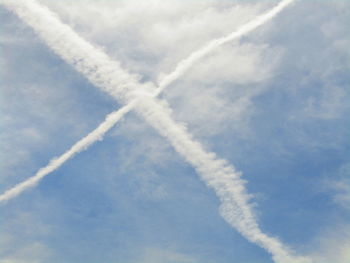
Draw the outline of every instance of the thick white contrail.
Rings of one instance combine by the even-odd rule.
[[[1,3],[5,5],[8,9],[14,12],[26,23],[33,28],[36,33],[44,40],[49,47],[65,61],[70,64],[78,71],[84,75],[88,80],[96,86],[124,103],[130,102],[131,99],[138,96],[137,91],[142,91],[151,85],[139,83],[140,77],[130,73],[122,69],[119,62],[108,57],[108,55],[101,49],[92,45],[77,34],[67,25],[61,22],[57,15],[44,6],[40,5],[36,0],[1,0]]]
[[[245,181],[240,178],[241,174],[231,165],[225,159],[219,159],[215,153],[207,152],[198,141],[194,140],[185,127],[178,124],[172,120],[170,115],[157,99],[150,97],[143,97],[135,107],[135,110],[151,125],[162,135],[169,140],[178,153],[182,155],[195,169],[205,183],[214,190],[221,202],[220,208],[220,212],[227,222],[235,228],[246,238],[250,241],[259,245],[271,254],[276,263],[312,263],[308,258],[293,256],[293,253],[277,239],[269,236],[262,232],[253,213],[250,201],[250,197],[245,188]]]
[[[125,111],[134,106],[131,103],[124,107],[120,110],[107,115],[104,122],[100,124],[97,128],[73,145],[70,149],[60,156],[51,160],[48,165],[42,168],[33,176],[29,178],[23,182],[16,185],[12,188],[3,193],[0,197],[0,203],[5,202],[15,197],[25,190],[30,188],[36,186],[39,181],[47,175],[52,172],[58,168],[69,159],[76,155],[78,153],[88,148],[92,144],[98,140],[101,140],[104,135],[108,130],[112,128],[115,123],[121,119],[124,115]]]
[[[273,257],[276,262],[283,263],[310,262],[306,259],[294,257],[283,244],[276,239],[268,236],[261,231],[254,216],[249,200],[249,196],[245,190],[244,183],[239,174],[224,160],[218,159],[214,153],[209,153],[204,150],[200,143],[194,140],[184,127],[180,126],[171,119],[169,108],[162,102],[145,93],[140,97],[144,89],[153,88],[151,84],[139,84],[137,76],[131,75],[120,67],[119,63],[112,60],[102,51],[97,49],[80,37],[66,25],[62,24],[58,18],[46,8],[34,1],[26,0],[14,2],[7,0],[3,2],[38,33],[56,53],[82,73],[96,86],[107,92],[120,101],[127,103],[138,97],[138,101],[133,108],[142,116],[161,134],[169,140],[174,147],[196,170],[207,185],[215,190],[222,203],[220,210],[223,217],[243,235],[249,240],[266,249]],[[284,0],[285,6],[294,1]]]

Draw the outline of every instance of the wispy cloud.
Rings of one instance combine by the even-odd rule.
[[[336,224],[329,227],[327,229],[323,229],[322,233],[319,233],[319,235],[315,241],[313,255],[313,256],[317,262],[326,263],[331,262],[338,263],[342,263],[349,262],[350,258],[350,228],[348,224],[336,222]]]

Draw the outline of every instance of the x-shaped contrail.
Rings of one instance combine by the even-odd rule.
[[[71,147],[71,149],[59,157],[50,161],[49,165],[39,170],[36,175],[17,185],[0,196],[0,202],[11,199],[26,189],[35,185],[45,176],[60,166],[67,160],[99,139],[119,120],[128,112],[133,109],[140,115],[164,137],[168,139],[178,153],[182,155],[195,169],[205,183],[215,191],[221,202],[220,211],[225,220],[234,227],[245,237],[268,251],[278,263],[312,262],[308,258],[294,256],[278,239],[269,236],[262,232],[251,209],[249,194],[247,193],[240,175],[226,160],[220,159],[213,153],[205,151],[199,142],[194,140],[189,132],[182,126],[171,119],[171,111],[165,102],[156,98],[165,88],[180,77],[197,61],[208,53],[227,42],[238,38],[248,33],[267,22],[295,0],[284,0],[268,12],[257,17],[226,37],[213,40],[201,49],[193,53],[186,59],[180,62],[173,72],[162,79],[157,88],[151,83],[140,83],[138,76],[132,75],[121,68],[119,62],[112,60],[101,50],[95,47],[80,37],[68,26],[64,24],[50,10],[33,0],[2,0],[6,7],[13,11],[24,21],[33,28],[58,55],[86,77],[96,86],[126,105],[119,110],[108,115],[103,123],[98,126],[95,130]]]

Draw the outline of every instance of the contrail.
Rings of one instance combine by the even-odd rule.
[[[102,50],[96,48],[77,35],[72,29],[62,23],[51,11],[34,1],[27,0],[14,2],[6,0],[4,4],[35,30],[58,55],[87,77],[92,83],[118,100],[127,103],[138,98],[138,103],[135,103],[134,108],[141,116],[163,136],[168,139],[178,153],[182,155],[196,170],[204,182],[210,187],[214,189],[221,201],[220,211],[223,217],[245,237],[268,251],[273,257],[276,262],[281,263],[312,262],[305,258],[296,257],[278,240],[263,233],[258,226],[249,201],[250,199],[244,187],[245,182],[241,179],[239,173],[223,159],[218,159],[214,153],[206,152],[200,144],[192,138],[185,128],[171,120],[170,110],[163,101],[154,98],[150,90],[155,88],[149,83],[139,84],[137,75],[132,75],[122,69],[119,63],[110,59]],[[275,12],[276,14],[293,1],[285,0],[280,10]]]
[[[196,62],[219,47],[228,42],[239,39],[254,30],[263,25],[267,22],[273,18],[280,12],[289,5],[297,0],[285,0],[282,1],[269,11],[255,18],[249,22],[240,27],[235,31],[226,36],[212,40],[206,45],[192,53],[185,59],[178,63],[174,71],[162,78],[159,84],[159,87],[157,91],[156,96],[160,94],[165,88],[175,81],[180,77]]]
[[[135,107],[136,112],[140,115],[163,136],[169,140],[178,153],[184,157],[194,168],[206,185],[214,190],[221,202],[220,209],[221,214],[227,222],[235,228],[246,238],[250,241],[257,244],[271,254],[275,262],[282,263],[311,263],[310,259],[303,257],[297,257],[284,245],[278,239],[269,236],[262,232],[258,224],[250,203],[250,197],[245,188],[245,181],[241,179],[241,173],[236,171],[234,167],[225,160],[217,157],[215,153],[207,152],[198,141],[194,140],[185,127],[174,122],[171,118],[170,114],[157,99],[150,97],[143,97]]]
[[[5,5],[8,9],[14,12],[26,23],[33,28],[36,33],[45,41],[48,46],[66,62],[72,65],[76,70],[84,75],[89,81],[102,90],[125,104],[139,95],[137,91],[147,90],[151,85],[146,83],[142,84],[139,83],[140,78],[137,74],[132,74],[122,69],[120,63],[108,57],[106,53],[101,49],[92,45],[77,34],[67,25],[61,22],[57,16],[47,8],[41,5],[35,0],[2,0],[1,3]]]
[[[211,52],[212,52],[227,42],[238,39],[243,36],[249,33],[253,30],[266,23],[276,15],[289,4],[293,2],[293,0],[286,1],[282,1],[272,9],[240,27],[239,29],[223,37],[211,41],[199,49],[192,53],[185,59],[178,63],[175,70],[163,77],[159,84],[157,89],[152,96],[156,97],[167,87],[182,76],[199,60]],[[100,138],[121,119],[122,116],[126,114],[133,109],[137,102],[135,99],[133,102],[128,104],[117,111],[110,113],[109,117],[114,115],[121,116],[120,118],[108,118],[97,128],[87,136],[90,140],[85,140],[83,139],[78,142],[69,150],[55,160],[59,160],[65,156],[71,156],[67,158],[64,158],[64,162],[56,163],[54,171],[67,160],[74,156],[72,149],[76,149],[75,145],[81,145],[82,142],[90,142],[86,147],[90,146],[94,141],[91,140],[94,138]],[[16,196],[26,189],[33,186],[46,175],[50,172],[45,172],[45,175],[38,176],[36,175],[27,179],[26,181],[5,192],[4,194],[0,195],[0,202],[10,199]],[[110,60],[105,58],[104,53],[99,55],[107,61]],[[108,130],[100,129],[100,126],[108,127]],[[51,167],[51,162],[49,165],[43,168],[46,171],[44,168]],[[102,134],[97,134],[99,130]],[[17,193],[15,194],[9,194],[11,193]]]
[[[39,181],[43,178],[50,173],[54,171],[58,168],[69,159],[76,155],[78,153],[85,150],[92,144],[98,140],[101,140],[105,133],[114,126],[115,123],[121,119],[124,115],[125,111],[129,111],[127,110],[134,105],[131,103],[122,108],[122,109],[107,115],[104,122],[99,125],[96,129],[91,132],[86,136],[73,145],[70,149],[60,156],[51,160],[48,165],[42,168],[33,176],[29,178],[23,182],[16,185],[12,188],[3,193],[0,197],[0,203],[5,202],[15,197],[25,190],[30,188],[36,186]]]

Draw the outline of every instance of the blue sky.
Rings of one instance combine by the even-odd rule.
[[[349,29],[350,5],[348,1],[315,1],[296,2],[267,24],[236,42],[229,43],[203,59],[164,92],[162,98],[166,99],[173,110],[174,119],[185,124],[193,135],[208,149],[228,160],[243,174],[248,192],[253,194],[254,209],[262,229],[267,233],[278,238],[300,255],[306,255],[321,263],[347,263],[350,259],[350,158],[349,58],[350,34]],[[272,263],[272,259],[264,250],[246,240],[221,217],[218,210],[220,204],[214,192],[201,181],[192,167],[174,151],[170,144],[137,115],[131,112],[107,134],[103,141],[98,142],[66,163],[62,167],[45,178],[39,185],[1,206],[0,263],[80,262],[93,263]],[[53,157],[61,154],[98,125],[108,113],[120,107],[111,97],[96,88],[49,49],[33,30],[0,5],[2,26],[0,38],[1,48],[1,160],[0,167],[2,192],[33,174]],[[160,74],[170,72],[178,62],[211,39],[225,35],[274,5],[277,1],[163,1],[155,0],[143,1],[58,1],[40,0],[80,35],[90,42],[103,47],[106,53],[131,72],[140,74],[144,80],[156,81]]]

